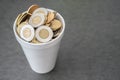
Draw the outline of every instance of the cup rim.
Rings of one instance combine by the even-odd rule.
[[[61,16],[62,15],[57,12],[56,16],[57,14],[57,17],[59,17],[62,23],[62,29],[60,34],[54,39],[48,42],[43,43],[39,43],[35,44],[36,43],[30,43],[24,40],[19,37],[16,31],[16,18],[13,25],[13,30],[15,35],[17,39],[23,43],[30,45],[34,45],[38,46],[38,45],[42,46],[43,45],[47,45],[52,43],[60,38],[64,32],[65,28],[65,23],[64,18]],[[50,11],[54,11],[56,10],[48,9],[46,10]],[[26,12],[26,11],[25,10],[25,12]],[[24,12],[23,11],[23,13],[24,13]]]

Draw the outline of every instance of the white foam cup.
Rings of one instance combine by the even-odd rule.
[[[16,38],[18,42],[21,46],[28,61],[33,71],[37,72],[38,73],[46,73],[51,71],[55,66],[56,61],[58,53],[59,48],[61,41],[62,38],[64,34],[65,26],[65,22],[62,16],[58,13],[56,15],[58,19],[62,22],[62,29],[60,34],[54,39],[48,42],[44,43],[37,44],[31,43],[25,41],[19,37],[16,31],[16,19],[13,26],[13,30]],[[54,10],[48,9],[48,11],[52,11]]]

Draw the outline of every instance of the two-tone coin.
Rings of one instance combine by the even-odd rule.
[[[33,13],[33,14],[40,13],[38,14],[42,14],[46,16],[47,16],[48,12],[49,11],[45,8],[40,8],[36,9]]]
[[[37,13],[33,15],[32,15],[29,20],[29,24],[33,26],[33,27],[37,27],[42,25],[43,23],[44,25],[45,18],[43,14],[39,14]]]
[[[53,36],[53,32],[51,28],[47,26],[39,26],[41,27],[37,28],[36,33],[36,35],[35,35],[38,41],[43,42],[47,42],[51,40]]]
[[[20,31],[23,26],[29,24],[26,22],[22,22],[22,23],[18,25],[17,29],[17,33],[20,34]]]
[[[20,37],[26,41],[31,41],[34,37],[34,29],[31,25],[27,24],[28,25],[25,25],[21,28],[20,33]]]

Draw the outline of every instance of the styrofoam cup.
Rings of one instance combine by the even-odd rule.
[[[33,71],[37,72],[38,73],[46,73],[51,71],[54,67],[56,62],[57,54],[59,49],[60,43],[64,33],[65,27],[65,22],[62,16],[58,13],[56,15],[58,19],[62,22],[62,30],[58,37],[57,37],[54,39],[46,43],[37,44],[31,43],[29,43],[25,41],[19,37],[16,31],[16,19],[13,26],[13,30],[16,38],[18,42],[21,46],[28,61]],[[49,11],[53,11],[54,10],[48,9]]]

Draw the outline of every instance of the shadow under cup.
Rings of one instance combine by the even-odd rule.
[[[58,52],[62,37],[63,37],[65,28],[65,22],[62,16],[58,13],[56,15],[57,19],[59,19],[62,23],[62,29],[59,35],[54,39],[48,42],[39,44],[30,43],[25,41],[19,37],[16,31],[16,19],[13,26],[13,30],[16,38],[18,42],[21,46],[28,61],[33,71],[37,72],[38,73],[45,73],[49,72],[53,69],[55,65]],[[48,11],[53,11],[55,10],[48,9]]]

